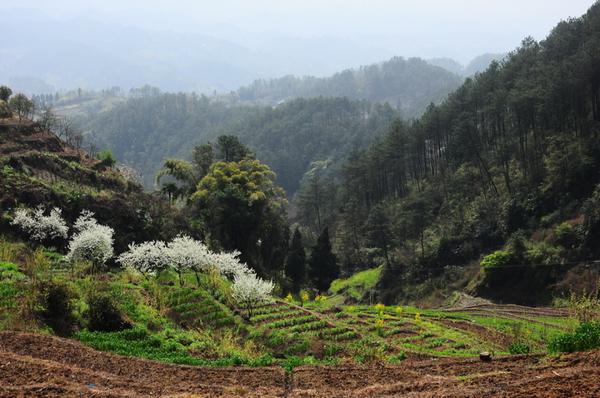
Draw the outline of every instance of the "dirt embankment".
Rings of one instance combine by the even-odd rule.
[[[128,358],[95,351],[76,342],[48,336],[14,332],[0,333],[0,397],[261,397],[479,397],[600,397],[600,351],[565,356],[561,358],[515,357],[498,358],[489,363],[483,363],[476,359],[407,360],[400,365],[336,366],[299,367],[289,376],[279,367],[255,368],[207,368],[164,364],[135,358]]]

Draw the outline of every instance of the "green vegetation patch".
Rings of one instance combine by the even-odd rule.
[[[600,348],[600,321],[582,323],[573,333],[564,333],[554,338],[549,345],[549,350],[554,353],[561,352],[572,352],[583,351]]]
[[[344,294],[358,301],[362,300],[365,294],[366,293],[374,289],[381,274],[382,267],[379,267],[359,272],[345,279],[338,279],[333,281],[329,290],[334,294]]]

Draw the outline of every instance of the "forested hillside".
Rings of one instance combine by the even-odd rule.
[[[329,209],[342,208],[329,224],[336,230],[337,252],[346,270],[385,263],[379,286],[382,300],[414,299],[433,292],[438,277],[451,278],[453,266],[478,265],[481,258],[484,269],[468,289],[501,300],[528,302],[546,301],[562,287],[556,285],[565,275],[570,266],[599,258],[600,220],[600,140],[600,4],[595,4],[583,17],[559,23],[544,41],[537,42],[529,37],[501,63],[494,63],[483,73],[468,80],[441,105],[432,107],[416,122],[397,122],[386,136],[367,149],[354,152],[344,169],[343,197]],[[582,283],[593,278],[581,269],[566,274]],[[445,288],[452,284],[446,279]]]
[[[462,78],[457,75],[418,58],[408,58],[397,57],[385,62],[342,71],[326,78],[288,76],[277,79],[265,80],[258,80],[250,85],[239,89],[238,93],[241,100],[269,104],[274,104],[297,97],[344,97],[375,102],[387,102],[402,110],[403,117],[408,118],[419,116],[431,102],[438,103],[446,98],[446,96],[460,85]]]
[[[82,126],[101,147],[111,148],[118,160],[132,165],[141,172],[147,187],[153,187],[156,174],[166,157],[190,158],[193,146],[213,140],[221,134],[236,135],[256,152],[257,157],[272,167],[278,176],[277,183],[284,187],[289,195],[295,192],[302,177],[312,161],[329,160],[336,162],[344,157],[351,149],[365,147],[373,138],[386,132],[392,120],[399,116],[399,112],[388,105],[376,105],[361,101],[353,101],[342,98],[297,99],[276,107],[234,106],[202,96],[179,94],[161,94],[139,98],[131,98],[123,104],[116,105],[110,110],[83,121]]]

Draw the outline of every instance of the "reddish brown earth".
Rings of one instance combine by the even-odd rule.
[[[453,359],[408,360],[399,365],[378,365],[356,366],[352,365],[299,367],[289,376],[279,367],[253,368],[208,368],[173,365],[97,352],[76,342],[49,336],[15,332],[0,333],[0,397],[262,397],[536,397],[600,397],[600,351],[568,355],[558,358],[546,358],[538,356],[524,356],[497,358],[488,364],[475,359]]]

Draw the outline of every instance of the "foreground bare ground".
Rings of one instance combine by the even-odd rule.
[[[385,365],[317,367],[299,367],[289,376],[279,367],[257,368],[207,368],[173,365],[97,352],[73,341],[42,335],[14,332],[2,332],[0,336],[0,397],[281,397],[556,397],[600,397],[600,351],[564,356],[560,358],[524,357],[499,358],[489,363],[483,363],[475,359],[408,360],[396,366]]]

